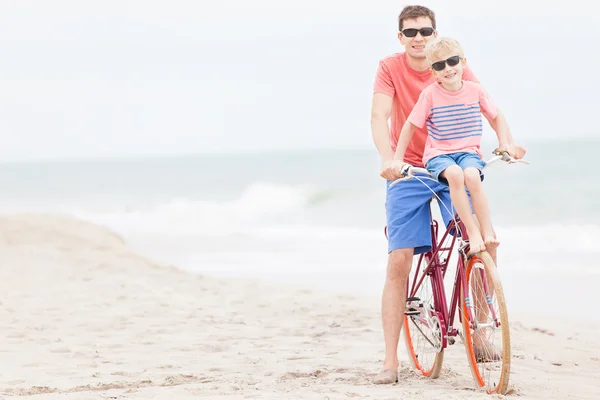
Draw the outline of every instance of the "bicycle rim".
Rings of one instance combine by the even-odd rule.
[[[475,384],[489,393],[497,393],[504,394],[508,387],[511,355],[510,348],[510,336],[508,315],[502,285],[491,256],[486,252],[482,252],[468,261],[466,269],[467,298],[464,297],[465,290],[461,290],[461,311],[464,342],[468,361]],[[479,290],[486,295],[485,299],[476,295]]]
[[[442,342],[445,331],[445,326],[434,309],[432,282],[431,277],[426,276],[418,287],[413,287],[414,275],[422,272],[421,268],[425,268],[424,258],[421,258],[416,269],[413,268],[409,278],[408,297],[418,297],[420,301],[414,301],[407,305],[407,310],[414,309],[420,311],[418,315],[405,315],[403,326],[404,339],[410,362],[419,373],[430,378],[437,378],[440,374],[443,361],[444,351]],[[415,284],[420,281],[418,277]]]

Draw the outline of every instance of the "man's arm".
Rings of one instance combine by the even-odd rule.
[[[390,142],[390,132],[388,122],[391,114],[393,102],[393,98],[387,94],[379,93],[374,93],[372,98],[371,121],[371,126],[372,136],[376,147],[381,157],[383,162],[393,159],[394,154]]]
[[[372,100],[371,123],[371,127],[373,139],[382,160],[382,168],[380,172],[380,176],[388,180],[394,180],[401,177],[400,170],[403,161],[394,161],[394,154],[390,142],[390,132],[388,122],[392,110],[393,98],[386,94],[375,92]]]

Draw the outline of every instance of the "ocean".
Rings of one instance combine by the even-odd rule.
[[[0,163],[0,205],[4,213],[41,212],[68,214],[103,225],[120,234],[132,247],[151,258],[195,273],[298,285],[320,290],[379,297],[385,277],[386,245],[383,229],[385,222],[385,181],[378,175],[380,160],[374,148],[361,150],[305,150],[247,154],[174,156],[119,159]],[[529,165],[494,164],[486,172],[484,184],[490,203],[493,222],[501,242],[498,262],[510,312],[552,316],[558,312],[564,317],[600,319],[594,312],[599,302],[597,286],[600,282],[600,193],[595,161],[600,148],[600,139],[571,139],[527,143]],[[483,146],[484,153],[490,156],[493,146]]]

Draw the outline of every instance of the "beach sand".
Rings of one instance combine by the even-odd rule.
[[[159,265],[131,250],[122,238],[98,226],[62,216],[23,214],[0,218],[0,316],[1,325],[0,398],[43,399],[194,399],[198,398],[335,399],[363,398],[382,399],[474,399],[499,398],[475,390],[461,341],[447,349],[441,377],[432,381],[410,371],[402,342],[400,383],[390,386],[374,386],[370,381],[382,364],[383,345],[378,298],[364,298],[236,280],[219,279],[186,273],[175,266]],[[544,399],[600,399],[600,325],[583,321],[570,321],[562,316],[550,321],[519,316],[511,314],[513,360],[511,379],[512,394],[505,398]],[[562,294],[577,307],[575,294]]]

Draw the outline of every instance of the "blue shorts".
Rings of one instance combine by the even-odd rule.
[[[448,187],[425,176],[423,180],[429,187],[416,179],[400,182],[391,188],[389,186],[390,180],[387,184],[386,203],[386,210],[388,245],[388,253],[398,249],[413,248],[415,255],[428,252],[431,248],[431,230],[430,226],[431,216],[430,201],[435,193],[439,198],[438,202],[444,222],[444,226],[448,226],[454,215],[455,211],[451,203]]]
[[[485,162],[477,154],[468,152],[457,152],[459,153],[445,154],[434,157],[428,161],[425,167],[433,176],[433,178],[447,186],[449,182],[444,178],[440,177],[440,175],[444,170],[453,165],[459,165],[463,170],[469,167],[475,168],[479,170],[481,179],[483,180],[484,176],[482,172]]]

